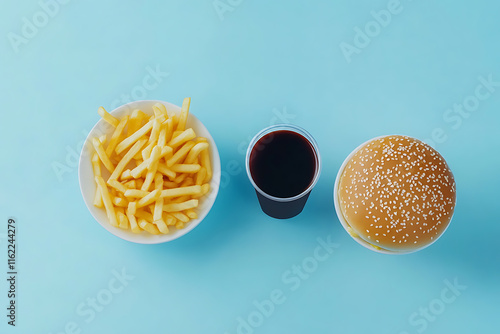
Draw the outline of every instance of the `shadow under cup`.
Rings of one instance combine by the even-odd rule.
[[[318,180],[321,168],[319,151],[316,141],[306,130],[293,125],[283,124],[268,127],[259,132],[251,141],[247,150],[246,159],[246,168],[249,179],[255,189],[262,211],[273,218],[286,219],[298,215],[303,209],[310,193]]]

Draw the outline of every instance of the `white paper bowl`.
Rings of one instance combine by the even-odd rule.
[[[92,166],[91,157],[94,150],[91,143],[91,138],[98,137],[103,134],[110,135],[114,129],[101,118],[90,132],[84,144],[80,155],[79,168],[79,182],[82,195],[86,205],[92,215],[98,223],[108,231],[116,236],[128,241],[143,244],[154,244],[167,242],[178,238],[186,234],[195,228],[204,218],[207,215],[215,201],[219,188],[221,171],[220,158],[215,142],[206,128],[194,115],[190,113],[187,122],[187,127],[191,127],[196,132],[197,136],[206,137],[210,145],[209,149],[213,172],[213,176],[210,182],[210,189],[209,193],[200,199],[199,207],[197,208],[198,218],[190,220],[184,229],[178,230],[172,227],[169,234],[154,235],[144,232],[137,234],[131,232],[131,230],[126,230],[115,227],[110,224],[104,208],[97,208],[93,204],[96,188]],[[151,115],[153,114],[152,106],[156,103],[162,103],[166,108],[169,113],[180,113],[181,108],[168,102],[152,100],[144,100],[129,103],[121,106],[110,112],[115,117],[120,118],[126,115],[130,115],[134,109],[140,109],[145,113]],[[103,176],[106,169],[102,166]]]

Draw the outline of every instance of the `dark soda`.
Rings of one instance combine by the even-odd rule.
[[[302,135],[293,131],[279,130],[265,135],[257,141],[250,154],[249,160],[250,173],[255,183],[263,192],[274,197],[283,198],[288,198],[293,197],[302,193],[311,185],[315,176],[317,165],[317,159],[315,151],[311,143]]]

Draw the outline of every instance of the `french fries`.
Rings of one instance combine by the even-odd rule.
[[[109,172],[110,170],[110,172],[114,170],[114,167],[105,151],[104,150],[102,144],[102,142],[96,138],[92,138],[92,144],[100,160],[104,165]]]
[[[169,146],[173,148],[177,147],[192,139],[193,139],[197,136],[196,135],[193,129],[189,128],[179,134],[168,143]]]
[[[171,167],[170,170],[177,173],[197,173],[200,169],[202,167],[198,164],[176,164]]]
[[[118,223],[116,215],[115,208],[113,204],[107,187],[102,177],[100,176],[96,176],[95,179],[98,188],[102,197],[103,202],[106,210],[107,215],[111,225],[117,227]]]
[[[163,210],[170,213],[173,212],[178,212],[195,208],[198,206],[198,200],[196,199],[192,199],[187,201],[179,203],[172,203],[166,204],[163,206]]]
[[[111,125],[116,128],[118,126],[119,122],[119,120],[114,117],[110,114],[102,107],[101,106],[98,110],[98,114],[107,122]]]
[[[126,116],[121,119],[112,135],[105,152],[107,156],[110,156],[114,150],[117,144],[124,129],[127,125],[129,118],[130,117]]]
[[[190,97],[183,99],[183,102],[179,119],[178,121],[176,130],[181,131],[183,131],[185,128],[187,121],[190,105],[191,99]]]
[[[133,110],[131,114],[118,119],[108,113],[103,107],[99,107],[98,114],[113,127],[111,134],[91,139],[94,150],[91,161],[97,187],[94,198],[94,206],[105,210],[111,225],[118,228],[129,230],[133,233],[166,234],[185,227],[191,219],[197,219],[198,215],[196,210],[205,195],[209,192],[212,169],[209,154],[209,145],[206,138],[198,137],[192,128],[186,126],[189,115],[190,97],[183,100],[181,114],[168,113],[165,106],[158,103],[153,106],[153,115],[149,116],[141,110]],[[101,171],[101,163],[106,169]]]
[[[138,130],[118,144],[115,150],[117,154],[119,154],[136,142],[137,140],[146,134],[152,129],[153,125],[153,121],[150,121],[147,123]]]

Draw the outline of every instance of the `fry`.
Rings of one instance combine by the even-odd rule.
[[[156,148],[157,154],[156,152],[154,156],[151,156],[147,163],[147,169],[150,171],[154,163],[157,163],[160,158],[168,155],[172,154],[173,150],[171,147],[167,146],[166,146],[162,148],[160,146],[156,146],[153,150],[155,150]]]
[[[201,167],[199,171],[196,176],[195,184],[199,185],[203,184],[204,181],[206,177],[206,169],[205,167]]]
[[[150,204],[155,201],[160,197],[161,193],[160,191],[156,190],[154,190],[146,196],[141,199],[137,202],[137,208],[143,207]]]
[[[116,213],[118,223],[119,223],[118,216],[119,213],[122,212],[120,213],[125,213],[125,208],[121,207],[116,207],[115,205],[115,215]]]
[[[181,187],[183,187],[195,185],[195,183],[192,177],[186,177],[184,181],[181,183]]]
[[[145,113],[138,109],[136,109],[132,112],[127,128],[127,133],[130,135],[136,132],[141,126],[142,120],[148,116]]]
[[[144,230],[152,234],[158,235],[160,233],[157,227],[154,225],[148,222],[142,218],[141,217],[138,221],[138,225]]]
[[[93,170],[93,172],[95,176],[101,176],[101,171],[100,160],[98,154],[95,152],[94,152],[91,159]]]
[[[110,114],[101,106],[98,110],[98,114],[107,122],[111,125],[116,128],[118,126],[119,122],[119,120],[114,117]]]
[[[149,144],[141,151],[139,156],[139,152],[137,155],[140,160],[141,156],[143,160],[147,160],[150,156],[153,148],[156,144],[155,142],[149,142]]]
[[[172,138],[174,124],[173,123],[175,119],[173,118],[169,118],[165,123],[166,131],[165,138],[166,142],[169,142]]]
[[[170,167],[170,168],[173,172],[180,173],[196,173],[200,170],[201,166],[198,164],[176,164]]]
[[[105,152],[107,156],[111,156],[111,155],[116,147],[125,127],[127,124],[129,120],[129,116],[124,116],[119,122],[112,135]]]
[[[134,197],[141,198],[146,196],[150,194],[150,192],[136,189],[128,189],[124,194],[125,197]],[[201,193],[201,189],[200,187],[200,191]]]
[[[129,202],[127,210],[131,212],[132,215],[136,215],[137,207],[137,202]]]
[[[161,219],[157,220],[156,220],[152,223],[157,227],[160,232],[160,233],[164,234],[168,234],[169,233],[169,229],[166,223]]]
[[[187,196],[184,196],[173,198],[170,200],[170,203],[181,203],[187,201],[191,199],[191,197],[186,195]]]
[[[98,155],[94,152],[91,159],[93,170],[94,176],[101,176],[101,170],[100,161]],[[102,197],[98,186],[96,190],[93,203],[94,206],[101,208],[103,207]]]
[[[173,154],[173,148],[169,146],[163,146],[165,147],[161,147],[161,152],[160,157],[162,157],[169,156]]]
[[[129,221],[130,226],[133,233],[141,233],[141,230],[137,223],[136,217],[133,215],[136,213],[132,213],[128,208],[126,211],[126,215]]]
[[[207,143],[201,142],[203,143],[197,143],[190,151],[185,160],[186,165],[187,164],[191,164],[194,163],[199,154],[203,151],[209,148],[209,144]]]
[[[170,117],[171,120],[172,118],[172,133],[176,130],[178,122],[179,116],[177,114],[173,113]]]
[[[189,217],[188,217],[184,214],[181,212],[172,212],[171,214],[178,220],[185,223],[189,222]]]
[[[162,219],[166,224],[167,226],[171,226],[175,225],[175,223],[177,219],[169,213],[163,212],[162,215]]]
[[[114,170],[114,167],[109,158],[106,154],[104,150],[101,142],[95,138],[92,138],[92,145],[93,145],[96,152],[102,162],[106,168],[110,173]]]
[[[189,128],[179,134],[169,141],[168,146],[175,148],[196,137],[196,135],[193,129]]]
[[[143,162],[138,165],[138,166],[131,170],[130,174],[133,178],[137,179],[141,177],[147,169],[147,164],[148,160],[144,160]]]
[[[193,198],[199,198],[205,195],[209,192],[210,188],[210,184],[206,183],[201,186],[201,193],[197,195],[193,195]]]
[[[149,143],[155,143],[158,141],[158,137],[160,133],[161,129],[161,122],[159,118],[155,118],[149,140]]]
[[[145,143],[146,143],[147,139],[140,139],[131,148],[120,161],[112,173],[110,177],[110,179],[117,179],[123,170],[133,157],[142,147]]]
[[[201,164],[202,167],[205,167],[206,171],[206,173],[205,182],[209,182],[211,180],[212,176],[212,168],[208,149],[207,149],[200,152]]]
[[[201,194],[202,190],[201,191],[201,186],[197,185],[193,185],[195,186],[181,187],[170,189],[165,189],[161,191],[161,195],[159,195],[163,198],[170,198],[188,195],[196,195]]]
[[[157,105],[159,103],[155,104],[152,108],[154,113],[155,118],[156,118],[163,114],[162,112]]]
[[[150,131],[153,125],[153,121],[150,120],[150,121],[143,126],[138,130],[125,139],[116,146],[115,153],[119,154],[139,140],[139,139]]]
[[[152,160],[151,156],[146,160],[145,160],[130,172],[132,177],[137,178],[141,176],[144,171],[148,168],[151,168],[152,163],[156,160],[156,155]],[[171,155],[173,150],[170,146],[166,146],[162,148],[161,147],[161,152],[158,158],[158,159],[165,156]]]
[[[112,202],[115,206],[122,207],[128,207],[128,201],[120,197],[114,197],[112,200]]]
[[[173,131],[172,135],[172,139],[176,138],[178,136],[182,133],[183,133],[183,131],[175,130],[177,131]]]
[[[119,223],[119,227],[123,229],[128,229],[129,227],[129,221],[127,217],[124,213],[120,211],[121,212],[117,212],[117,216]]]
[[[106,135],[104,134],[102,135],[98,138],[100,142],[104,145],[106,141]]]
[[[177,126],[177,130],[179,131],[183,131],[184,130],[186,125],[189,112],[190,105],[191,99],[190,97],[183,99],[183,105],[182,103],[181,111],[179,119]]]
[[[103,207],[103,203],[101,193],[99,187],[96,187],[96,190],[94,198],[93,205],[99,208],[101,208]]]
[[[107,184],[124,194],[128,189],[125,186],[115,179],[108,179]]]
[[[156,174],[154,180],[155,186],[155,190],[156,190],[160,191],[160,197],[158,197],[155,203],[155,205],[153,215],[153,219],[155,222],[162,219],[162,213],[163,209],[164,199],[165,198],[161,197],[161,192],[163,189],[163,176],[160,174]],[[162,230],[159,227],[160,231]],[[167,228],[167,232],[168,234],[168,230]]]
[[[135,180],[131,180],[129,181],[125,183],[124,182],[124,186],[125,186],[130,189],[136,189],[136,182]]]
[[[146,177],[142,186],[141,185],[141,190],[148,190],[150,186],[151,185],[157,170],[159,157],[160,157],[160,153],[161,149],[157,146],[155,146],[151,154],[151,159],[150,157],[151,162],[148,166],[148,171],[146,175]]]
[[[187,176],[187,174],[182,174],[178,176],[174,179],[174,183],[175,182],[178,184],[182,183]]]
[[[123,171],[120,176],[120,180],[127,180],[132,179],[131,171],[132,170],[128,169],[124,171]]]
[[[163,147],[166,145],[166,140],[167,130],[166,126],[162,126],[162,127],[159,134],[157,144],[158,146]]]
[[[204,195],[208,193],[210,189],[210,184],[206,183],[207,184],[203,184],[202,187],[202,194]]]
[[[167,167],[170,167],[177,163],[183,159],[193,147],[195,144],[192,142],[186,142],[171,158],[167,160]]]
[[[166,107],[161,103],[156,103],[153,107],[153,109],[159,109],[159,110],[164,116],[168,117],[168,115]]]
[[[188,201],[180,203],[172,203],[166,204],[162,207],[165,212],[177,212],[194,208],[198,206],[198,201],[197,199],[193,199]]]
[[[149,222],[153,222],[153,215],[151,213],[147,212],[146,211],[142,209],[138,209],[135,214],[136,217],[138,218],[142,218]]]
[[[208,142],[207,138],[203,137],[197,137],[195,141],[197,143],[199,143]]]
[[[111,225],[116,227],[118,224],[114,207],[111,201],[111,198],[108,190],[103,178],[100,176],[95,176],[95,180],[101,193],[103,202],[107,213],[107,215]]]
[[[157,170],[159,172],[166,176],[171,180],[175,179],[176,175],[176,173],[171,170],[164,165],[162,164],[161,166],[159,163]]]
[[[187,210],[183,213],[191,219],[197,219],[198,217],[197,213],[193,210],[189,209],[191,210]]]

